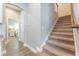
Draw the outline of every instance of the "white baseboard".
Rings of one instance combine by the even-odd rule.
[[[19,42],[20,40],[23,44],[23,46],[29,48],[32,52],[37,53],[37,50],[36,50],[28,44],[27,43],[22,41],[22,40],[19,39]]]
[[[29,45],[25,43],[23,45],[24,47],[28,47],[32,52],[37,53],[37,50],[36,50]]]
[[[40,47],[37,48],[38,53],[39,52],[42,52],[43,50],[43,48],[46,44],[47,39],[48,41],[48,35],[47,37],[43,42]]]

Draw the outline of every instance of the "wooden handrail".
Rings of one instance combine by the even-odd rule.
[[[79,28],[79,25],[75,25],[73,26],[71,27],[73,28]]]

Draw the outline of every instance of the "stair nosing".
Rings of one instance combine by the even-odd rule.
[[[59,32],[52,32],[52,36],[54,34],[65,35],[69,35],[73,36],[73,33],[69,33],[65,32],[67,33]]]
[[[57,39],[64,40],[68,41],[73,41],[73,38],[69,38],[60,36],[56,36],[52,35],[54,36],[49,36],[49,38],[50,38],[54,39],[52,38]],[[70,40],[70,39],[71,39],[72,40]]]

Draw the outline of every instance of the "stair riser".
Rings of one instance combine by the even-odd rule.
[[[73,40],[71,39],[65,39],[61,38],[63,39],[60,38],[50,37],[50,39],[57,39],[65,41],[69,41],[73,42]]]
[[[71,20],[69,19],[60,19],[57,21],[65,21],[63,22],[67,21],[71,22]]]
[[[71,23],[71,21],[69,20],[58,20],[57,23],[59,22],[66,23]]]
[[[58,46],[54,44],[46,43],[49,45],[53,47],[54,45],[54,47],[58,47],[59,49],[64,50],[64,51],[69,53],[74,54],[74,49],[69,49],[65,47],[61,46]]]
[[[63,24],[59,23],[55,25],[68,25],[66,26],[71,25],[73,24],[67,23],[64,24],[62,23]]]
[[[58,23],[55,25],[73,25],[70,23],[64,23],[60,24],[62,23]]]
[[[69,23],[61,23],[63,24],[59,23],[55,25],[64,25],[68,26],[69,25],[73,25]]]
[[[57,21],[57,23],[71,23],[71,21]]]
[[[61,48],[54,45],[51,45],[51,44],[47,44],[48,46],[46,46],[44,48],[50,52],[58,56],[69,56],[73,54],[68,54],[68,53],[71,53],[67,50]],[[62,50],[62,51],[59,51],[59,50]],[[69,52],[67,53],[67,52]]]
[[[61,20],[68,21],[72,21],[70,19],[72,18],[59,18],[58,22],[59,21]]]
[[[53,56],[51,55],[55,56],[56,56],[56,55],[45,49],[44,48],[44,53],[45,51],[48,55]]]
[[[69,46],[71,47],[68,46],[57,44],[53,41],[52,43],[50,42],[48,42],[48,44],[54,45],[60,48],[66,49],[70,50],[70,51],[74,52],[74,47]],[[67,47],[68,48],[66,48],[66,47]]]
[[[57,26],[53,28],[55,29],[53,30],[63,30],[72,31],[74,30],[70,27],[65,27],[61,26],[63,27]]]
[[[72,33],[74,31],[70,30],[60,30],[56,29],[52,31],[57,32],[61,32],[68,33]]]
[[[72,20],[68,19],[64,18],[66,19],[60,19],[57,21],[69,21],[70,22]]]
[[[48,38],[51,40],[57,40],[57,41],[65,43],[70,45],[74,45],[74,42],[73,41],[69,41],[65,40],[56,39]]]
[[[51,34],[52,37],[52,35],[55,36],[59,36],[67,38],[73,38],[73,36],[69,35],[71,36],[67,35],[63,35],[55,34]]]
[[[64,26],[69,26],[73,24],[56,24],[56,26],[61,26],[59,25]]]
[[[68,30],[73,29],[71,27],[73,26],[55,26],[54,29],[70,29]]]
[[[73,34],[69,34],[57,33],[51,33],[52,35],[56,34],[54,35],[58,34],[56,35],[62,35],[73,36]]]

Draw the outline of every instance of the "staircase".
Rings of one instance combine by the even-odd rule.
[[[55,26],[53,31],[51,33],[48,40],[46,45],[44,47],[43,52],[38,55],[43,55],[46,56],[44,55],[49,56],[47,55],[54,56],[74,56],[75,54],[74,40],[73,35],[73,29],[71,27],[72,25],[71,20],[71,16],[70,15],[68,16],[60,17],[57,22]]]

